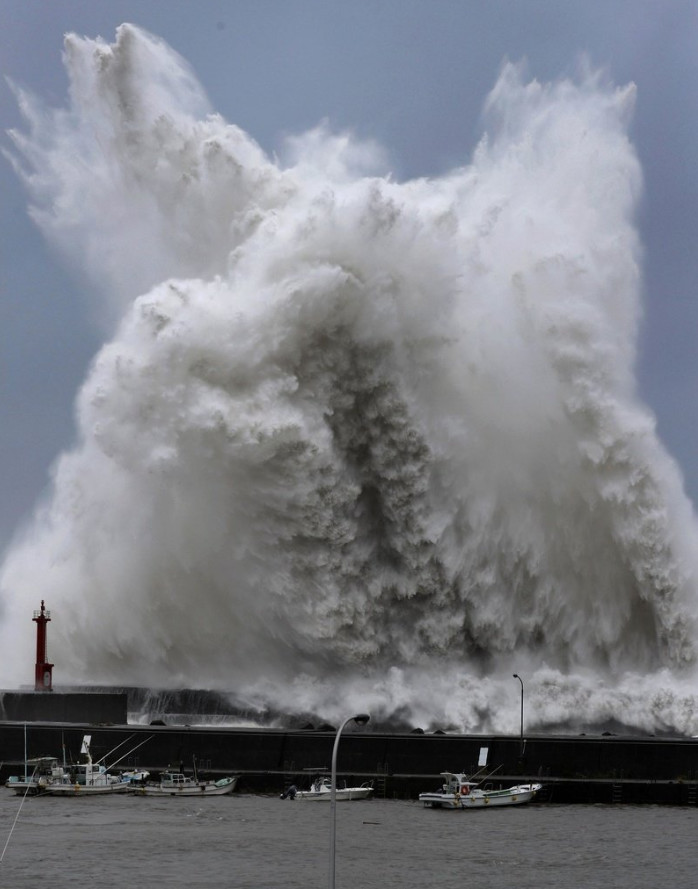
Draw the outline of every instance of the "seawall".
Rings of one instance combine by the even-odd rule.
[[[522,746],[520,737],[446,734],[408,734],[349,730],[347,726],[340,742],[337,768],[339,781],[374,781],[377,796],[416,798],[419,792],[437,788],[441,771],[478,771],[478,762],[487,761],[487,771],[498,769],[490,779],[495,784],[532,779],[545,784],[543,798],[555,802],[602,803],[626,802],[696,805],[698,789],[698,739],[615,736],[527,736]],[[195,763],[199,772],[215,778],[233,772],[241,775],[240,792],[280,793],[288,784],[308,782],[310,770],[329,771],[335,731],[323,731],[195,726],[113,725],[0,721],[0,779],[23,772],[25,756],[50,755],[76,762],[84,734],[90,734],[93,758],[117,769],[136,766],[158,773],[169,766],[191,772]]]
[[[128,719],[128,696],[126,692],[119,693],[96,691],[60,691],[54,692],[20,691],[0,691],[0,721],[54,722],[79,723],[87,721],[97,723],[125,724]]]

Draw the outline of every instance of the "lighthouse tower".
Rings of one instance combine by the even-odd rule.
[[[40,611],[34,611],[33,621],[37,623],[37,640],[35,674],[35,691],[52,691],[52,672],[53,664],[47,662],[46,639],[46,624],[51,620],[50,612],[45,609],[44,601],[42,599]]]

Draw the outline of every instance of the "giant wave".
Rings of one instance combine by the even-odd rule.
[[[695,694],[697,528],[678,469],[657,438],[653,416],[637,395],[634,370],[642,291],[642,260],[636,218],[643,177],[628,132],[636,92],[587,69],[576,78],[542,85],[507,63],[485,104],[483,139],[463,166],[437,178],[397,182],[388,174],[384,150],[323,126],[289,140],[282,160],[272,159],[244,132],[214,113],[189,67],[163,42],[132,25],[122,25],[113,44],[68,35],[64,44],[71,103],[56,111],[17,89],[27,128],[12,133],[14,162],[30,193],[32,215],[49,240],[86,274],[112,328],[77,398],[79,440],[54,463],[51,495],[2,565],[2,645],[13,655],[10,682],[31,674],[32,637],[24,631],[40,590],[55,616],[50,629],[57,674],[68,681],[234,690],[252,705],[293,707],[335,720],[354,707],[421,725],[507,732],[518,727],[518,673],[526,679],[528,725],[595,725],[613,718],[645,730],[698,731]]]

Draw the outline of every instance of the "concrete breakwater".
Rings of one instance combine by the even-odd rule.
[[[341,739],[337,766],[339,781],[373,781],[377,796],[411,798],[440,784],[440,771],[475,771],[485,762],[484,774],[497,770],[489,779],[494,786],[532,778],[545,784],[543,798],[555,802],[598,803],[660,803],[696,806],[698,789],[698,739],[615,736],[565,736],[533,735],[525,738],[502,736],[370,732],[346,730]],[[71,763],[77,760],[84,734],[90,734],[93,758],[121,770],[135,765],[156,773],[170,767],[214,777],[233,772],[241,774],[241,792],[280,793],[288,784],[308,781],[310,770],[329,771],[335,734],[331,731],[195,726],[126,725],[25,722],[0,722],[0,779],[23,771],[25,756],[52,755]]]

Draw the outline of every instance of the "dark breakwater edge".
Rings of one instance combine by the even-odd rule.
[[[416,799],[419,792],[437,788],[441,771],[461,770],[473,773],[486,761],[494,786],[522,780],[537,780],[545,785],[540,800],[557,803],[645,803],[692,806],[698,803],[698,739],[614,736],[580,737],[538,735],[525,737],[472,735],[369,732],[346,729],[341,739],[337,768],[339,781],[373,781],[378,799]],[[0,779],[23,772],[24,756],[53,755],[73,763],[78,757],[84,734],[90,734],[93,757],[123,769],[136,766],[156,773],[170,766],[216,778],[233,772],[240,775],[240,791],[255,793],[279,793],[290,784],[306,781],[308,769],[329,770],[335,731],[215,727],[207,726],[108,725],[64,723],[0,722]]]

